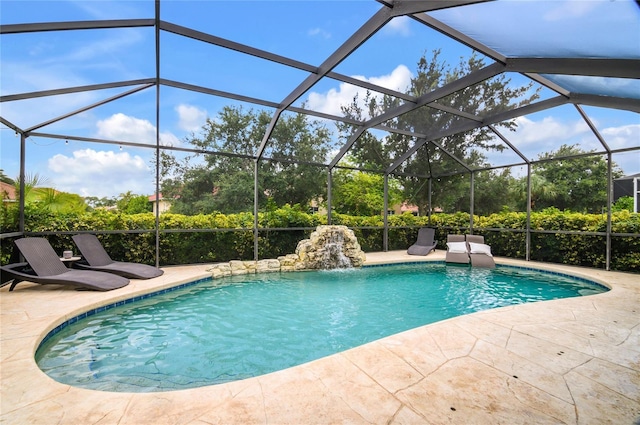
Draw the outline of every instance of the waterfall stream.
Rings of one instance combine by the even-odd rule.
[[[322,252],[321,269],[338,269],[351,268],[352,266],[351,260],[344,254],[344,236],[342,232],[333,231],[329,235],[328,239],[325,244],[320,250]]]

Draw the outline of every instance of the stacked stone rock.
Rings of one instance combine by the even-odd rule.
[[[256,261],[247,261],[233,260],[228,263],[217,264],[208,269],[212,274],[213,278],[236,275],[241,275],[257,273],[280,272],[323,269],[326,263],[327,245],[339,243],[342,249],[342,254],[348,259],[351,267],[362,267],[367,257],[362,250],[353,231],[344,226],[318,226],[308,239],[304,239],[298,243],[295,253],[281,256],[276,259],[267,259]]]
[[[279,260],[275,259],[264,259],[266,260],[254,261],[247,261],[233,260],[228,263],[217,264],[208,269],[208,271],[212,272],[212,277],[216,278],[235,275],[241,275],[257,273],[277,272],[281,271],[281,266]]]
[[[309,239],[306,239],[299,242],[295,252],[299,258],[299,262],[302,263],[302,269],[306,270],[323,269],[326,258],[326,250],[328,245],[338,242],[342,243],[342,252],[349,261],[351,267],[360,267],[367,258],[361,248],[353,231],[345,226],[318,226],[316,231],[312,232]]]

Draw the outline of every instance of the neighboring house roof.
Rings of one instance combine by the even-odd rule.
[[[150,202],[155,202],[156,200],[156,194],[154,194],[147,197]],[[160,193],[158,194],[159,200],[163,200],[164,199],[162,193]]]
[[[173,201],[177,199],[180,199],[180,195],[177,195],[173,197],[165,198],[164,197],[161,191],[158,194],[158,200],[160,201],[164,201],[169,202]],[[150,202],[155,202],[156,200],[156,196],[155,194],[153,195],[149,195],[148,198]]]
[[[406,201],[401,204],[400,208],[400,212],[402,213],[407,212],[415,213],[415,214],[419,213],[419,207],[415,205],[411,204],[408,204]],[[432,211],[433,212],[438,213],[443,212],[442,208],[438,207],[434,207]]]
[[[406,203],[408,202],[403,202],[400,208],[400,211],[404,213],[404,212],[408,212],[417,213],[419,210],[418,206],[414,205],[410,205]]]
[[[616,180],[614,181],[624,180],[628,180],[636,178],[640,178],[640,173],[638,173],[636,174],[624,176],[613,180]]]
[[[2,195],[2,199],[5,200],[15,200],[17,199],[15,187],[12,185],[4,182],[0,182],[0,192]]]

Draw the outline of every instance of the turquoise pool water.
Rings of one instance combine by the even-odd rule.
[[[581,280],[511,267],[501,267],[491,270],[423,263],[336,271],[305,272],[243,276],[207,281],[124,305],[111,306],[79,320],[71,320],[46,338],[35,355],[39,367],[56,381],[80,387],[109,391],[153,392],[198,387],[243,379],[291,367],[406,330],[456,316],[508,305],[593,294],[606,291],[604,287]]]

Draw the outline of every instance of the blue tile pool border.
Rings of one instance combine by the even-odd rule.
[[[118,307],[140,301],[171,292],[189,287],[212,280],[212,277],[206,277],[174,286],[155,291],[149,293],[136,296],[123,300],[121,300],[92,309],[71,318],[63,322],[48,332],[38,345],[38,349],[52,337],[65,328],[81,320],[99,313]]]
[[[604,289],[608,291],[612,289],[606,285],[591,279],[581,277],[567,273],[548,270],[533,267],[510,265],[496,264],[496,269],[512,269],[535,272],[571,279],[576,281],[593,285]],[[387,267],[401,265],[447,265],[446,261],[442,260],[436,261],[415,261],[411,262],[389,263],[381,264],[365,265],[361,268]],[[456,267],[466,267],[470,268],[472,266],[462,265],[453,265]]]
[[[192,281],[126,299],[92,309],[71,318],[58,325],[48,332],[38,345],[38,350],[52,337],[68,326],[93,315],[118,307],[151,298],[160,295],[168,293],[212,280],[211,276]],[[497,264],[496,269],[512,269],[537,272],[570,279],[589,284],[602,288],[608,291],[612,288],[593,280],[561,272],[552,271],[531,267]],[[361,268],[368,268],[387,267],[407,265],[446,265],[446,261],[419,261],[365,265]]]

